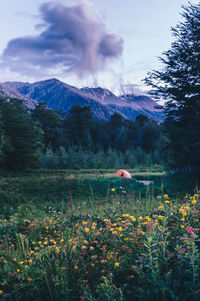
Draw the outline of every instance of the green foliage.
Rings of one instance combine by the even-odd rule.
[[[38,157],[39,159],[42,144],[41,143],[42,132],[40,128],[37,123],[33,121],[30,115],[25,108],[22,102],[16,99],[13,99],[9,101],[6,99],[1,99],[0,104],[1,121],[2,131],[3,132],[1,141],[1,150],[3,154],[3,166],[7,169],[15,169],[22,170],[33,167],[37,163]]]
[[[184,20],[171,30],[175,39],[171,46],[171,49],[165,52],[161,61],[164,67],[162,71],[154,71],[150,73],[146,79],[146,83],[152,86],[154,96],[167,99],[165,107],[168,118],[166,119],[165,128],[170,140],[168,148],[171,154],[171,164],[173,168],[187,168],[200,169],[200,159],[199,155],[200,149],[200,88],[199,84],[200,68],[200,49],[199,45],[200,35],[200,3],[194,4],[189,3],[187,7],[183,7],[182,19]]]

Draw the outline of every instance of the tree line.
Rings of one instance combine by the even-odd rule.
[[[78,104],[73,106],[68,114],[60,113],[56,112],[46,107],[45,103],[38,103],[33,111],[24,107],[23,102],[17,99],[0,99],[0,133],[1,135],[0,148],[1,167],[7,169],[16,169],[23,170],[27,168],[39,167],[64,168],[76,168],[86,167],[90,168],[99,167],[113,167],[123,165],[130,166],[134,166],[138,163],[142,165],[161,164],[160,151],[164,147],[166,138],[163,132],[162,126],[142,115],[138,116],[135,121],[127,120],[123,120],[121,116],[116,113],[112,115],[109,121],[101,120],[94,120],[92,114],[90,107],[82,107]]]

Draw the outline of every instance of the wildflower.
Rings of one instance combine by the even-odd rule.
[[[147,222],[151,221],[151,218],[148,216],[147,216],[144,218],[148,221]]]
[[[124,228],[120,227],[118,229],[119,232],[123,231],[123,229]]]
[[[78,270],[78,266],[76,264],[74,267],[75,270]]]
[[[159,215],[157,216],[158,220],[162,220],[164,217],[165,216]]]
[[[164,206],[162,205],[158,207],[159,210],[163,210],[164,208]]]
[[[42,243],[41,241],[38,242],[40,246]]]
[[[32,281],[32,278],[29,277],[27,280],[30,282]]]
[[[115,267],[119,267],[119,262],[116,262],[115,265]]]
[[[185,226],[184,225],[180,225],[180,228],[184,228]]]
[[[166,199],[165,203],[168,204],[171,202],[167,200]]]
[[[0,294],[3,294],[3,292],[4,291],[0,290]]]
[[[133,216],[130,216],[130,218],[134,223],[136,220],[137,219]]]
[[[97,228],[94,226],[92,226],[91,229],[94,230]]]
[[[112,234],[115,234],[113,235],[117,234],[117,231],[113,231]]]
[[[111,191],[114,192],[115,190],[115,188],[112,188]]]
[[[90,250],[93,251],[94,249],[94,247],[92,246],[90,246]]]
[[[128,217],[130,215],[128,214],[122,214],[122,217]]]
[[[82,224],[85,225],[88,223],[85,221],[83,221]]]
[[[94,267],[96,265],[92,263],[91,262],[91,266]]]
[[[82,247],[82,249],[86,249],[87,248],[84,244]]]
[[[191,204],[195,205],[196,204],[196,200],[194,198],[191,202]]]
[[[164,198],[167,198],[165,199],[169,198],[168,195],[169,194],[164,194]]]
[[[60,241],[61,243],[64,242],[64,239],[61,239]]]
[[[17,269],[18,274],[20,271],[20,269]]]
[[[85,228],[84,230],[87,234],[90,230],[89,228]]]
[[[24,262],[22,261],[20,261],[19,264],[24,264]]]
[[[7,222],[7,219],[2,220],[5,222]]]
[[[191,237],[194,238],[194,236],[195,232],[194,234],[195,229],[193,229],[189,224],[188,227],[187,227],[185,232],[188,232],[186,233],[191,234]]]
[[[138,220],[142,221],[140,220],[143,220],[143,218],[144,217],[140,216],[139,215]]]
[[[71,243],[72,241],[72,239],[69,239],[68,242]]]

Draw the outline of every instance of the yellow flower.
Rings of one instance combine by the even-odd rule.
[[[164,209],[164,206],[162,205],[157,208],[160,210]]]
[[[195,205],[197,203],[195,199],[191,201],[191,204]]]
[[[83,221],[82,224],[85,225],[88,223],[85,221]]]
[[[130,215],[128,214],[122,214],[122,217],[128,217]]]
[[[32,278],[28,278],[28,281],[31,282],[32,280]]]
[[[78,266],[76,264],[74,267],[75,270],[78,270]]]
[[[124,228],[120,227],[118,229],[119,232],[123,231],[123,229]]]
[[[130,218],[134,223],[136,220],[137,219],[133,216],[130,216]]]
[[[19,264],[24,264],[24,262],[22,261],[20,261]]]
[[[166,199],[165,203],[168,204],[171,202],[167,200]]]
[[[27,261],[30,263],[32,263],[32,259],[31,259]]]
[[[184,225],[180,225],[180,228],[184,228],[185,226]]]
[[[119,267],[119,262],[116,262],[115,265],[117,267]]]
[[[7,219],[2,220],[5,222],[7,222]]]
[[[115,234],[113,235],[117,234],[117,231],[113,231],[112,234]]]
[[[159,215],[157,216],[158,220],[162,220],[164,217],[165,216]]]
[[[90,230],[89,228],[85,228],[84,230],[87,234]]]
[[[92,246],[90,246],[90,250],[93,251],[94,249],[94,247]]]
[[[115,190],[115,188],[112,188],[111,191],[114,192]]]
[[[169,194],[164,194],[164,198],[169,198],[168,195]]]
[[[84,244],[82,247],[82,249],[86,249],[87,248]]]
[[[97,228],[94,226],[92,226],[91,229],[94,230]]]
[[[139,215],[138,220],[143,220],[143,218],[144,217],[140,216]]]
[[[20,272],[20,269],[17,269],[17,272]]]
[[[3,292],[4,291],[0,290],[0,294],[3,294]]]
[[[42,243],[41,241],[38,242],[40,246]]]
[[[92,262],[91,265],[93,268],[95,266]]]
[[[140,233],[144,236],[146,233],[143,231]]]
[[[68,242],[71,243],[72,241],[72,239],[69,239]]]
[[[60,241],[61,243],[64,242],[64,239],[61,239]]]
[[[147,222],[151,221],[151,218],[148,216],[147,216],[144,218],[148,221]]]

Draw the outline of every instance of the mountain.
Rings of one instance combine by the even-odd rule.
[[[2,84],[10,90],[8,91],[14,91],[28,100],[32,100],[38,102],[46,102],[48,107],[54,110],[60,111],[68,113],[72,105],[79,104],[82,106],[89,106],[92,110],[95,119],[102,119],[109,120],[111,115],[118,112],[124,119],[129,119],[134,120],[137,115],[142,114],[159,122],[161,122],[164,118],[163,110],[157,108],[157,103],[150,98],[146,96],[123,95],[118,97],[108,90],[100,87],[96,88],[85,88],[79,89],[64,83],[56,79],[50,79],[48,80],[33,83],[13,82],[7,82]]]
[[[38,102],[24,95],[19,93],[17,90],[18,89],[13,89],[9,88],[6,84],[0,84],[0,97],[8,97],[9,99],[11,98],[15,98],[23,100],[24,105],[29,108],[32,109],[34,108],[37,103]]]
[[[116,96],[111,92],[109,90],[98,87],[99,88],[82,88],[81,90],[89,95],[97,98],[99,102],[108,107],[113,109],[117,112],[126,117],[126,119],[130,119],[132,120],[136,118],[140,114],[146,115],[146,116],[159,122],[164,120],[164,113],[162,107],[160,106],[153,100],[150,97],[142,95],[140,96],[136,96],[132,94],[122,95],[119,97]]]

